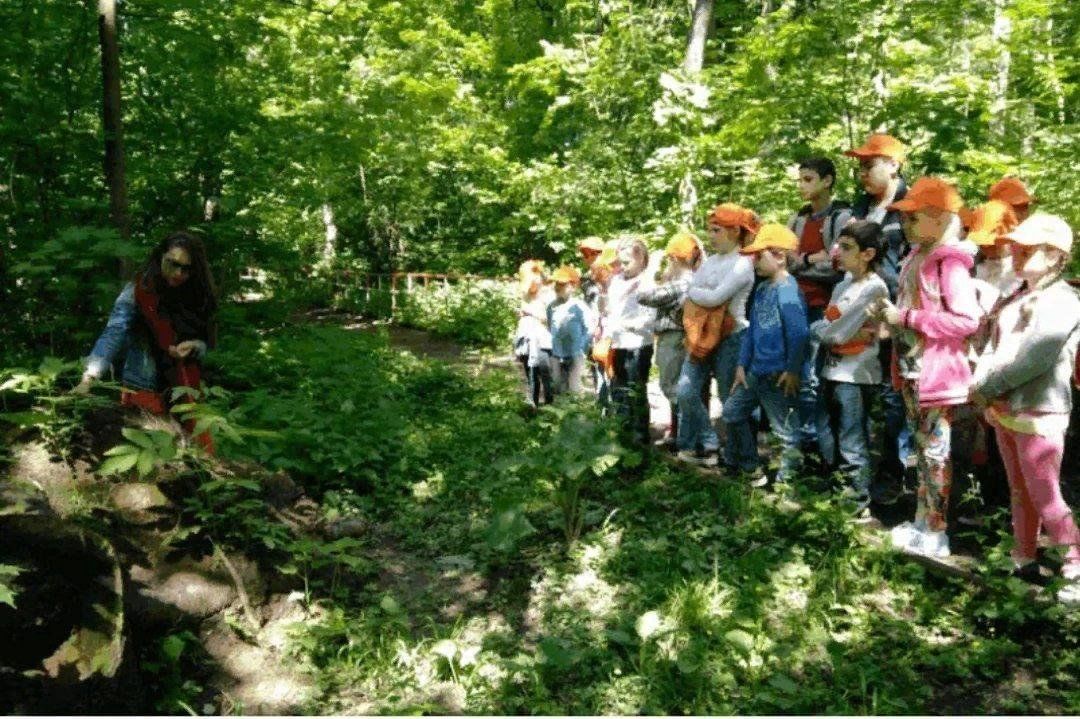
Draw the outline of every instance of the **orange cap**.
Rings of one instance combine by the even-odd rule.
[[[1018,220],[1011,206],[1000,200],[991,200],[969,213],[964,214],[969,227],[967,239],[980,246],[994,245],[997,240],[1010,232],[1018,224]]]
[[[793,251],[798,247],[798,239],[790,229],[784,225],[776,223],[769,223],[762,226],[750,244],[740,250],[741,254],[752,254],[767,249],[779,249]]]
[[[1019,178],[1013,177],[1006,177],[993,185],[989,191],[989,199],[1002,201],[1012,206],[1032,204],[1034,200],[1028,192],[1024,184]]]
[[[580,250],[587,250],[599,253],[604,249],[604,241],[598,237],[593,236],[582,239],[576,247]]]
[[[931,207],[958,214],[963,208],[963,201],[957,191],[953,186],[941,179],[932,177],[921,177],[913,184],[903,199],[889,205],[888,209],[906,212],[912,212]]]
[[[862,158],[875,157],[885,157],[894,159],[898,161],[903,161],[907,150],[902,143],[888,134],[872,134],[861,147],[855,148],[844,152],[845,156]]]
[[[671,238],[666,247],[665,251],[668,256],[678,259],[688,261],[692,260],[696,253],[700,251],[696,236],[686,230],[680,230]]]
[[[563,265],[554,271],[551,276],[552,280],[557,283],[569,283],[576,284],[580,282],[581,276],[579,271],[575,268],[567,265]]]
[[[760,227],[760,222],[756,213],[751,210],[733,203],[722,203],[713,208],[707,218],[710,223],[727,227],[739,227],[756,234]]]

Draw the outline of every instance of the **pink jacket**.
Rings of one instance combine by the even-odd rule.
[[[969,254],[955,245],[942,245],[930,251],[920,267],[918,278],[919,308],[900,306],[900,324],[915,331],[922,337],[923,349],[918,386],[919,403],[922,408],[966,404],[973,375],[967,356],[967,338],[977,331],[983,313],[977,301],[974,283],[970,274],[974,261]],[[894,349],[891,367],[894,387],[900,389],[901,381]],[[903,287],[910,269],[912,253],[901,268],[899,284]]]

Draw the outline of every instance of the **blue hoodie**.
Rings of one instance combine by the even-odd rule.
[[[809,333],[805,303],[795,278],[789,275],[778,282],[767,280],[760,282],[755,290],[752,307],[749,313],[749,326],[742,339],[739,362],[746,372],[757,376],[788,371],[800,375]]]

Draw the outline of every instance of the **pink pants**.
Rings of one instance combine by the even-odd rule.
[[[995,430],[1010,486],[1013,531],[1017,546],[1015,552],[1019,560],[1035,559],[1039,531],[1043,525],[1054,545],[1067,547],[1065,558],[1067,563],[1080,563],[1080,531],[1060,491],[1060,471],[1064,447],[1064,437],[1047,438],[1038,435],[1019,433],[997,426]]]

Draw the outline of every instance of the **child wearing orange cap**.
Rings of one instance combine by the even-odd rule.
[[[519,281],[522,299],[518,312],[519,320],[514,339],[515,354],[522,365],[526,383],[526,401],[535,407],[541,404],[549,404],[553,399],[551,371],[551,355],[552,343],[547,324],[547,308],[552,293],[545,286],[544,262],[537,260],[527,260],[519,266]]]
[[[800,461],[797,397],[806,347],[809,336],[805,303],[796,281],[787,271],[787,254],[796,250],[798,239],[786,226],[773,223],[763,225],[752,242],[740,250],[742,255],[753,259],[756,273],[764,279],[755,291],[748,320],[748,327],[741,339],[739,358],[730,394],[723,405],[723,418],[729,432],[729,446],[737,468],[752,475],[751,486],[764,486],[767,482],[758,457],[756,432],[751,426],[751,415],[760,404],[768,418],[774,436],[779,440],[782,450],[776,481],[782,484],[792,479]]]
[[[730,393],[742,337],[747,325],[746,310],[754,282],[753,266],[749,259],[739,253],[739,249],[752,238],[760,226],[758,216],[751,210],[732,203],[723,203],[713,208],[707,219],[710,250],[715,253],[708,257],[693,274],[686,301],[709,311],[725,308],[726,315],[731,319],[731,334],[719,339],[717,346],[701,361],[688,355],[683,364],[676,389],[679,412],[677,447],[679,460],[697,464],[715,465],[718,461],[719,438],[712,426],[707,406],[702,397],[703,391],[712,376],[716,378],[718,396],[722,403]],[[728,451],[726,459],[729,464],[734,460]]]
[[[965,217],[969,228],[966,239],[975,245],[978,250],[975,269],[975,277],[994,291],[987,296],[988,301],[980,301],[987,307],[992,306],[998,297],[1010,294],[1019,288],[1021,282],[1013,270],[1006,235],[1020,223],[1012,207],[1002,200],[990,200]]]
[[[890,298],[895,301],[900,266],[910,250],[899,212],[890,208],[891,204],[904,198],[908,189],[901,172],[907,149],[900,141],[888,134],[873,134],[860,146],[843,153],[859,161],[859,180],[863,190],[852,206],[853,219],[873,221],[883,227],[884,251],[877,270],[889,289]],[[914,452],[911,429],[906,425],[906,415],[902,398],[887,379],[882,384],[880,395],[883,412],[883,425],[880,469],[872,481],[871,492],[876,502],[889,505],[897,500],[902,489],[905,469],[914,465]],[[883,369],[887,368],[891,354],[891,338],[884,336],[879,344]]]
[[[641,304],[657,309],[653,329],[656,339],[655,359],[659,374],[660,387],[671,408],[671,422],[665,444],[675,446],[678,429],[677,385],[686,353],[683,320],[683,307],[693,274],[700,263],[702,254],[697,237],[687,230],[680,230],[669,241],[665,250],[667,265],[656,286],[639,292],[638,300]]]
[[[1035,199],[1030,195],[1025,185],[1018,177],[1005,177],[989,188],[988,200],[999,200],[1011,206],[1019,223],[1025,221],[1030,214],[1030,206],[1035,203]]]
[[[899,525],[892,530],[893,544],[908,551],[934,557],[950,556],[946,517],[951,486],[951,424],[953,407],[966,403],[972,375],[966,352],[966,339],[977,330],[981,316],[970,271],[973,264],[972,256],[959,246],[961,200],[954,187],[939,179],[924,176],[913,185],[904,200],[892,204],[890,208],[904,213],[906,233],[919,248],[905,260],[900,274],[897,305],[881,299],[873,314],[890,325],[893,338],[891,372],[894,385],[903,396],[910,425],[914,428],[919,482],[915,522]]]
[[[575,268],[564,265],[555,271],[551,278],[554,283],[555,299],[547,306],[547,320],[552,339],[552,354],[551,367],[555,395],[567,392],[577,395],[584,392],[582,381],[586,353],[591,342],[591,336],[595,321],[589,308],[583,301],[571,295],[580,282],[580,273]]]
[[[1058,594],[1061,601],[1080,602],[1080,530],[1060,491],[1060,473],[1072,403],[1072,381],[1080,335],[1080,295],[1061,278],[1071,255],[1074,234],[1066,222],[1058,217],[1036,212],[1007,235],[1012,244],[1014,266],[1025,282],[1022,289],[995,306],[991,339],[979,360],[970,394],[975,405],[987,408],[986,416],[995,428],[1011,490],[1012,522],[1016,545],[1012,551],[1019,570],[1034,567],[1040,530],[1044,530],[1054,544],[1066,548],[1062,573],[1069,582]]]

